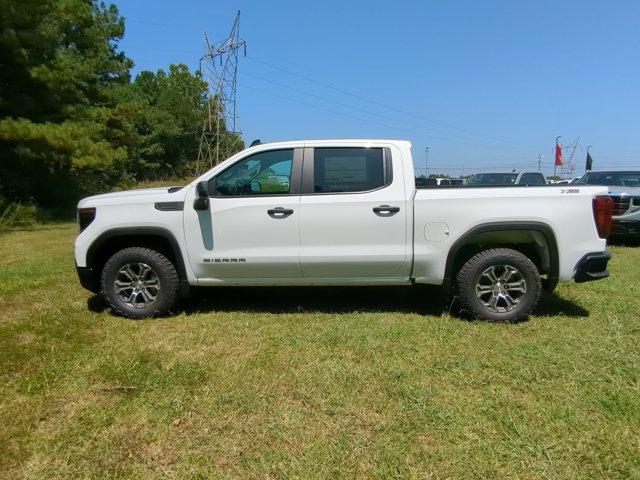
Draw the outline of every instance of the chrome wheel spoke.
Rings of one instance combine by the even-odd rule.
[[[491,298],[488,306],[492,309],[497,311],[498,305],[499,298],[498,295],[493,294]]]
[[[515,273],[519,272],[514,268],[510,266],[506,266],[505,265],[503,274],[499,277],[499,280],[504,283],[506,283]]]
[[[125,282],[120,280],[117,280],[114,282],[116,293],[119,293],[125,290],[132,289],[133,289],[133,285],[129,282]]]
[[[137,293],[135,289],[132,289],[130,294],[126,297],[125,303],[131,304],[132,306],[135,305],[135,299],[137,295]]]
[[[487,294],[493,293],[492,292],[493,286],[491,285],[481,284],[477,284],[476,287],[476,293],[479,298]]]
[[[144,279],[147,273],[152,272],[152,269],[146,264],[140,263],[139,265],[138,263],[139,273],[139,277],[140,279]]]
[[[490,268],[486,270],[481,274],[486,277],[493,283],[497,282],[498,278],[495,273],[495,267],[490,267]]]
[[[514,307],[515,303],[511,297],[507,294],[501,294],[500,298],[504,300],[504,302],[506,305],[506,310],[508,311],[512,309]]]
[[[148,291],[142,291],[141,293],[142,301],[145,305],[145,306],[151,303],[155,300],[155,297],[151,296]]]
[[[138,276],[133,270],[131,265],[127,263],[119,272],[119,274],[125,275],[130,281],[134,281]]]
[[[507,283],[505,286],[507,292],[515,291],[523,293],[527,292],[526,291],[526,284],[524,278],[520,280],[515,282]]]
[[[505,293],[504,296],[504,297],[508,304],[510,308],[509,309],[513,308],[514,307],[521,302],[520,301],[520,300],[521,299],[512,297],[509,293]]]

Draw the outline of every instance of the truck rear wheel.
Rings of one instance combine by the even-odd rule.
[[[144,247],[129,247],[115,253],[106,263],[102,271],[101,280],[101,292],[107,302],[114,311],[126,317],[141,318],[164,314],[170,311],[178,301],[180,281],[175,267],[169,259],[159,252]]]
[[[530,259],[516,250],[505,248],[496,248],[483,251],[467,260],[456,276],[457,292],[460,300],[461,308],[484,320],[493,321],[516,322],[528,316],[538,304],[542,290],[540,276],[536,267]]]

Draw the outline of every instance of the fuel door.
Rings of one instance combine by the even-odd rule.
[[[449,230],[449,226],[445,223],[441,222],[430,222],[425,225],[424,232],[424,236],[427,241],[435,243],[444,241],[448,239],[450,234]]]

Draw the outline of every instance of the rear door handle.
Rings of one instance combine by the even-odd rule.
[[[373,208],[373,212],[377,214],[394,214],[400,211],[400,207],[394,207],[387,205],[380,205],[382,206],[375,207]]]
[[[277,208],[267,210],[268,215],[273,218],[284,218],[294,213],[294,209],[286,209],[282,207],[275,207]]]

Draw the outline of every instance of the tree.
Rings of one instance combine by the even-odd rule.
[[[123,112],[117,108],[122,91],[129,85],[131,62],[117,48],[117,43],[124,33],[124,21],[114,5],[107,6],[94,0],[0,0],[0,190],[8,199],[19,201],[32,200],[43,206],[57,206],[76,198],[70,192],[86,193],[119,180],[126,170],[116,168],[127,161],[129,147],[138,141],[127,136],[128,129],[123,129]]]
[[[207,105],[207,86],[198,71],[193,75],[185,64],[171,65],[167,71],[141,72],[132,83],[129,72],[133,64],[117,47],[124,33],[124,21],[115,6],[92,0],[0,0],[0,216],[5,202],[34,203],[42,207],[71,207],[80,197],[141,180],[167,178],[186,174],[197,157],[201,130]]]
[[[132,85],[131,93],[133,98],[145,102],[145,118],[138,124],[138,132],[143,138],[135,167],[138,177],[142,178],[175,176],[185,174],[188,164],[197,158],[200,133],[205,114],[207,86],[200,73],[191,74],[185,64],[169,65],[168,73],[161,69],[156,72],[144,71],[138,75]]]

